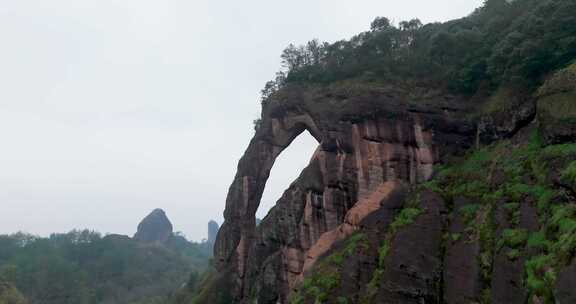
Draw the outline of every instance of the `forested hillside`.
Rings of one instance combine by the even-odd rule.
[[[16,294],[16,287],[29,304],[95,304],[164,303],[166,297],[186,283],[191,275],[204,271],[211,255],[211,247],[206,243],[191,243],[179,235],[173,235],[166,244],[139,242],[126,236],[116,235],[104,235],[88,230],[76,230],[63,234],[52,234],[48,239],[22,233],[0,236],[0,282],[10,282],[14,287],[5,292],[12,297],[23,297]],[[14,303],[3,301],[0,291],[0,303]]]
[[[369,31],[363,32],[347,40],[330,43],[313,40],[302,46],[291,45],[281,54],[284,70],[278,74],[276,80],[269,82],[263,91],[264,98],[282,86],[290,83],[325,84],[346,79],[357,79],[364,82],[401,80],[431,81],[444,85],[457,92],[474,93],[480,89],[490,90],[503,83],[534,87],[549,72],[567,65],[576,55],[576,17],[574,13],[576,6],[575,1],[547,0],[486,0],[483,6],[466,17],[443,23],[422,24],[418,19],[399,22],[396,26],[384,17],[376,18],[371,24]]]

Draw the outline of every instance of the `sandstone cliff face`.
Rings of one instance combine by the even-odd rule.
[[[575,140],[568,113],[549,115],[551,107],[540,106],[550,94],[573,94],[575,86],[566,89],[566,83],[560,93],[551,89],[533,96],[515,92],[515,99],[498,111],[479,116],[482,103],[427,87],[395,85],[379,87],[360,85],[334,85],[327,87],[287,87],[278,92],[263,105],[262,121],[240,163],[226,201],[225,220],[215,244],[215,260],[218,273],[212,285],[228,291],[233,303],[516,303],[556,301],[565,303],[576,296],[569,286],[573,279],[572,246],[557,245],[566,242],[576,242],[572,230],[564,231],[558,223],[576,216],[573,181],[569,169],[576,156]],[[306,131],[318,140],[318,147],[300,176],[285,192],[263,221],[257,226],[255,216],[266,181],[276,158],[300,134]],[[540,134],[547,147],[534,143],[533,134]],[[453,167],[437,173],[438,164],[452,163]],[[550,123],[563,125],[562,129],[550,129]],[[552,271],[557,279],[546,279]],[[460,166],[454,158],[465,160]]]
[[[263,106],[262,122],[238,166],[238,172],[230,188],[226,204],[225,221],[221,228],[215,247],[216,267],[234,276],[233,294],[237,302],[245,302],[250,298],[257,298],[259,303],[285,303],[308,269],[336,243],[360,229],[363,220],[386,204],[387,199],[407,185],[425,182],[433,175],[435,165],[448,155],[456,155],[472,146],[478,138],[476,124],[465,118],[468,110],[466,100],[432,90],[426,90],[420,95],[410,94],[396,86],[380,88],[354,87],[310,88],[290,88],[278,93]],[[319,145],[308,166],[284,194],[260,225],[256,227],[255,216],[266,181],[276,158],[303,131],[307,131],[318,140]]]

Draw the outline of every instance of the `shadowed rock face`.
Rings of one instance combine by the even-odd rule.
[[[398,232],[390,243],[396,250],[392,250],[387,258],[382,275],[380,287],[376,296],[378,303],[388,303],[392,304],[399,303],[441,303],[441,293],[439,289],[442,265],[442,259],[440,255],[442,243],[445,208],[445,203],[438,195],[430,191],[424,191],[420,196],[421,205],[425,211],[423,215],[417,218],[413,224]]]
[[[476,139],[477,131],[474,123],[465,120],[466,102],[456,96],[446,95],[431,90],[421,96],[409,96],[407,92],[392,86],[388,88],[289,88],[278,93],[263,106],[262,122],[239,164],[237,173],[229,191],[226,203],[225,221],[220,230],[215,246],[216,265],[219,270],[230,272],[234,278],[233,295],[237,302],[244,302],[255,294],[261,303],[285,302],[291,290],[300,282],[305,270],[313,266],[316,258],[331,248],[333,244],[357,230],[362,220],[379,209],[389,195],[406,184],[413,184],[427,181],[433,175],[433,166],[449,154],[457,154],[471,146]],[[255,216],[266,181],[276,158],[303,131],[307,131],[319,141],[319,146],[301,175],[286,191],[260,225],[256,226]]]
[[[560,272],[556,285],[557,292],[556,299],[560,304],[569,303],[576,303],[576,292],[573,290],[576,285],[576,258],[567,268]]]
[[[166,243],[172,237],[173,233],[173,227],[171,223],[162,209],[155,209],[139,223],[137,231],[135,235],[134,234],[134,239],[141,242],[150,243]]]

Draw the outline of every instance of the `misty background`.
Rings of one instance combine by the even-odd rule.
[[[280,53],[289,43],[302,44],[314,38],[331,42],[349,37],[367,29],[375,16],[385,16],[396,22],[417,17],[425,23],[463,17],[482,4],[482,0],[444,0],[440,9],[437,2],[416,0],[394,1],[361,1],[327,0],[259,1],[201,0],[190,1],[108,0],[91,1],[69,0],[0,0],[0,177],[0,234],[24,231],[40,235],[80,228],[132,235],[139,221],[154,208],[164,208],[176,229],[195,241],[205,238],[208,220],[213,219],[221,224],[227,191],[235,173],[237,163],[254,132],[252,121],[260,116],[259,92],[280,68]],[[258,215],[262,217],[307,163],[317,144],[307,133],[298,138],[279,159],[273,169]]]

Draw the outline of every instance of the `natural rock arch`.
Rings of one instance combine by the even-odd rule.
[[[295,181],[304,168],[308,165],[314,153],[317,149],[319,145],[315,138],[310,135],[307,131],[304,131],[292,141],[292,144],[287,147],[277,158],[273,166],[269,177],[266,183],[261,201],[256,213],[257,219],[263,220],[269,212],[276,204],[277,200],[281,197],[283,192],[288,188],[291,183]]]
[[[335,242],[356,229],[362,218],[378,207],[394,189],[404,183],[419,183],[431,178],[433,165],[452,147],[463,149],[470,146],[476,133],[475,127],[459,118],[463,116],[458,108],[447,110],[407,100],[402,92],[336,91],[329,88],[316,89],[300,88],[279,92],[262,107],[262,122],[239,163],[238,170],[227,197],[224,223],[219,233],[215,248],[216,267],[232,282],[232,294],[237,302],[242,303],[255,296],[262,303],[285,302],[291,291],[302,277],[304,269],[310,267],[316,256],[324,253]],[[286,147],[306,129],[320,144],[312,159],[296,181],[287,189],[263,222],[256,228],[255,217],[265,185],[275,160]]]
[[[238,271],[241,274],[245,272],[243,266],[246,253],[246,243],[251,243],[254,236],[255,224],[255,215],[260,203],[266,182],[276,159],[285,148],[289,146],[296,137],[306,130],[320,142],[321,136],[319,130],[309,115],[288,112],[286,116],[272,118],[264,117],[262,124],[251,141],[244,155],[239,162],[237,173],[230,188],[226,202],[226,208],[224,213],[225,221],[220,230],[216,245],[215,252],[217,263],[222,263],[236,259],[235,263],[239,266]],[[244,258],[234,258],[234,249],[237,255]]]

